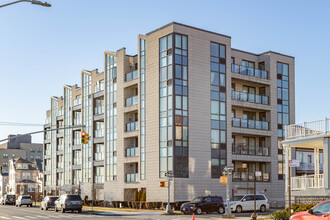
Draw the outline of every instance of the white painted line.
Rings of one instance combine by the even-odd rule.
[[[4,216],[0,216],[0,218],[5,219],[11,219],[9,218]]]

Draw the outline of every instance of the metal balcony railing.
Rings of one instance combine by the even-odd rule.
[[[73,165],[81,165],[81,159],[79,158],[74,158],[73,161]]]
[[[261,70],[249,67],[239,65],[235,64],[232,64],[232,72],[240,74],[245,75],[251,76],[259,78],[268,79],[268,72],[264,70]]]
[[[136,70],[128,73],[126,73],[125,80],[127,82],[138,78],[138,71]]]
[[[63,145],[57,145],[57,151],[63,151],[64,147],[63,149]]]
[[[45,150],[45,156],[50,156],[51,154],[51,150]]]
[[[265,156],[269,156],[269,147],[261,146],[249,146],[245,144],[236,144],[232,146],[232,153],[238,155],[248,155]]]
[[[138,147],[129,147],[131,148],[127,148],[126,151],[126,157],[131,157],[138,156]]]
[[[94,177],[95,179],[95,183],[104,183],[104,176],[96,176]]]
[[[126,125],[126,132],[130,132],[138,130],[138,121],[134,122],[128,123]]]
[[[316,174],[312,175],[308,175],[293,177],[291,177],[291,182],[292,190],[302,190],[313,189],[317,189],[324,188],[324,178],[323,174]]]
[[[63,163],[62,162],[58,162],[57,164],[57,168],[63,168]]]
[[[265,121],[261,121],[251,120],[236,118],[232,118],[232,126],[235,127],[247,128],[261,130],[269,130],[269,122]]]
[[[95,93],[101,91],[105,90],[104,89],[104,81],[103,81],[100,83],[95,85],[94,87]]]
[[[254,180],[254,173],[244,172],[233,172],[233,181],[236,182],[241,182],[239,181],[248,182],[253,182]],[[256,181],[261,182],[268,182],[270,181],[270,177],[269,173],[263,172],[262,171],[262,175],[260,177],[256,177]]]
[[[138,173],[133,173],[129,174],[126,174],[126,182],[137,182],[138,180]]]
[[[81,117],[76,117],[78,118],[74,118],[74,125],[81,125]]]
[[[315,136],[330,133],[330,119],[324,118],[326,119],[314,121],[295,124],[285,126],[285,139],[291,139],[307,137]]]
[[[304,171],[314,171],[315,169],[315,164],[313,163],[300,163],[300,166],[295,168],[297,169],[295,170]],[[323,170],[323,164],[320,164],[320,168],[318,169]]]
[[[81,98],[77,99],[74,99],[73,106],[80,105],[81,105]]]
[[[269,97],[267,96],[260,95],[254,94],[243,92],[236,91],[232,91],[232,99],[242,101],[254,103],[268,105],[269,103]]]
[[[127,107],[138,104],[138,96],[132,96],[134,97],[127,98],[126,101],[126,107]]]

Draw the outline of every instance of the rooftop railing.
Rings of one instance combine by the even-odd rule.
[[[241,101],[245,101],[253,103],[268,105],[269,103],[269,97],[267,96],[254,94],[243,92],[236,91],[232,91],[232,99]]]
[[[239,65],[235,64],[232,64],[232,72],[240,74],[245,75],[251,76],[259,78],[268,79],[268,72],[264,70],[261,70],[249,67]]]
[[[285,139],[291,139],[308,137],[320,135],[325,134],[329,134],[330,132],[330,119],[324,118],[326,119],[314,121],[295,124],[285,126]]]

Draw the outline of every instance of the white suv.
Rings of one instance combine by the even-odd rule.
[[[246,195],[238,195],[231,198],[230,203],[230,207],[232,211],[235,211],[239,213],[243,211],[254,211],[254,194],[248,194]],[[265,195],[257,194],[256,197],[256,210],[260,210],[260,212],[265,212],[268,208],[269,210],[269,202]]]
[[[26,195],[21,196],[23,195],[19,196],[17,200],[16,201],[16,207],[19,207],[17,206],[21,207],[22,205],[26,205],[28,208],[28,206],[32,207],[32,201],[31,196],[28,195],[24,196]]]

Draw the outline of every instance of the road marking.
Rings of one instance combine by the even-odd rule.
[[[38,217],[30,216],[26,216],[24,217],[34,219]]]
[[[0,218],[5,219],[11,219],[9,218],[4,216],[0,216]]]
[[[18,216],[12,216],[13,218],[22,219],[26,219],[26,218]]]

